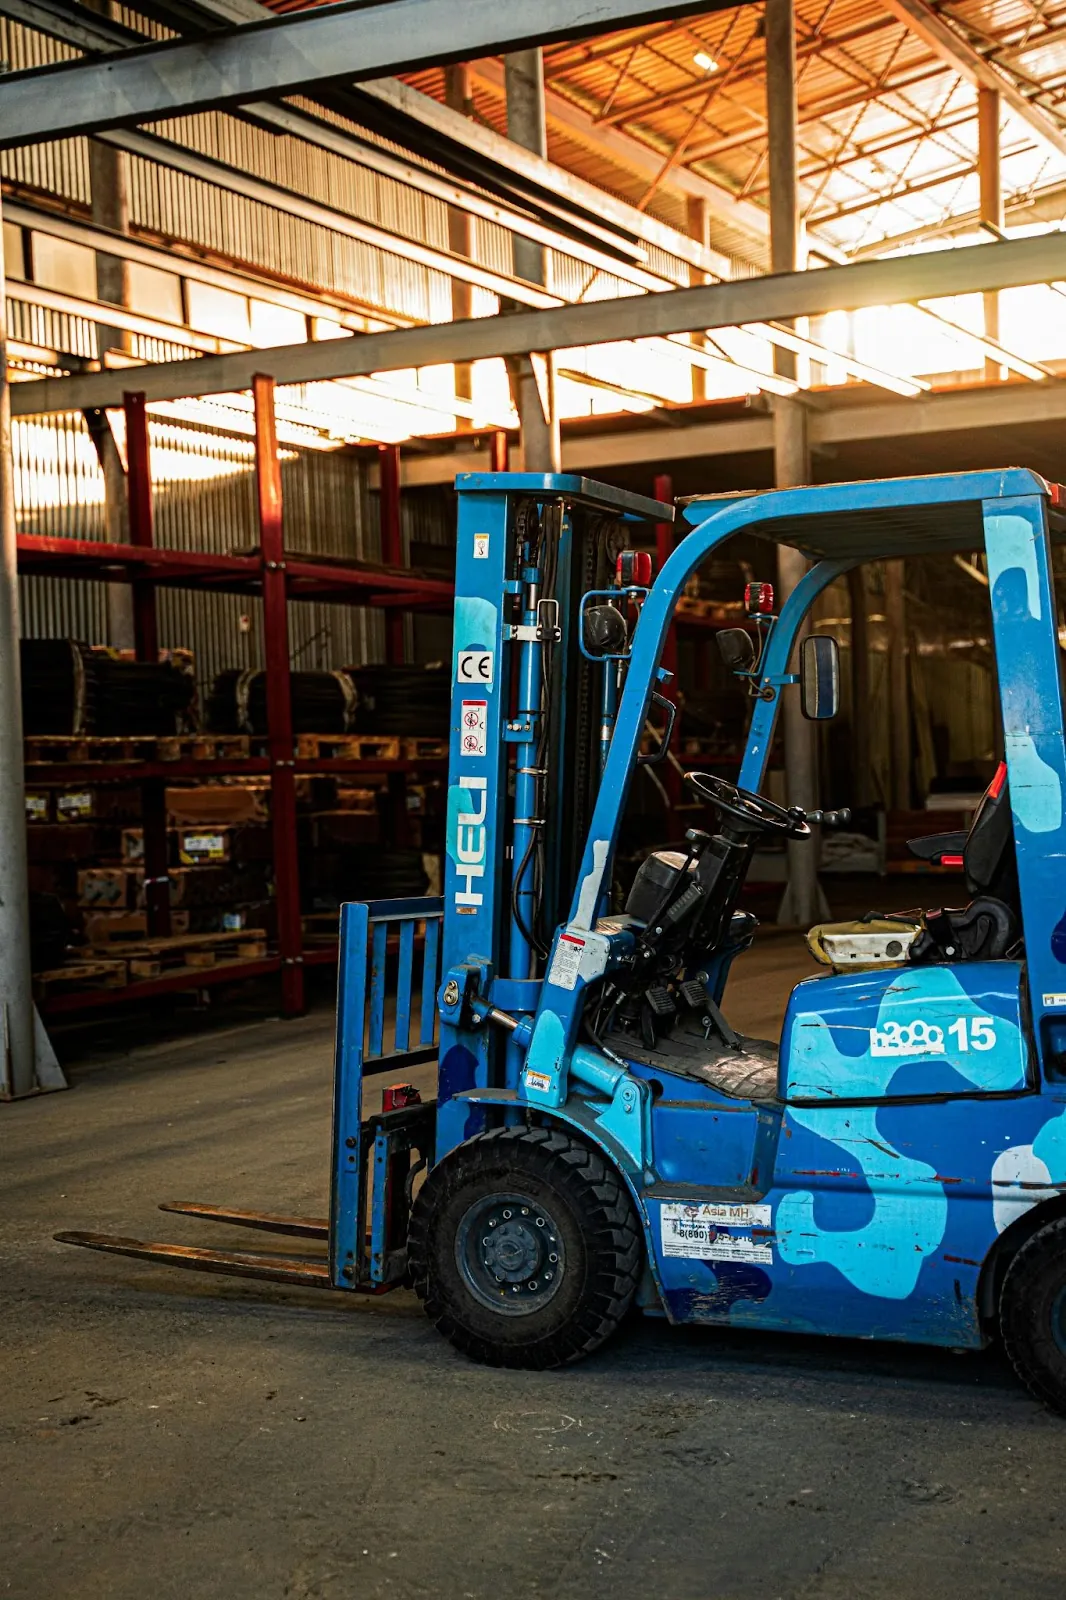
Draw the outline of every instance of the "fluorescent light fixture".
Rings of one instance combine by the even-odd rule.
[[[693,58],[695,65],[705,72],[710,73],[718,70],[719,63],[711,56],[706,52],[701,50],[696,52]]]

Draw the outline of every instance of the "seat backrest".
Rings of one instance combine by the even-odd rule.
[[[973,817],[963,850],[963,865],[970,893],[991,895],[1003,901],[1013,910],[1018,911],[1018,889],[1015,847],[1006,762],[1001,762]]]

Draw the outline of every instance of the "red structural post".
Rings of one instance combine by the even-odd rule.
[[[281,477],[277,446],[273,378],[260,374],[253,376],[257,498],[263,601],[263,622],[275,888],[279,951],[282,958],[282,1011],[288,1017],[304,1011],[305,996],[297,835],[296,798],[288,628],[286,564],[284,555]]]
[[[509,470],[509,437],[507,432],[501,428],[493,432],[490,447],[490,471],[495,472],[505,472]]]
[[[400,499],[400,447],[394,444],[380,444],[379,448],[380,466],[380,486],[379,497],[382,562],[396,568],[404,564],[403,556]],[[404,657],[404,622],[399,610],[391,606],[386,609],[385,619],[386,641],[386,660],[388,664],[402,664]]]
[[[676,623],[671,621],[664,644],[661,665],[675,675],[672,685],[668,687],[668,697],[676,701],[678,657]],[[656,570],[660,572],[674,549],[674,529],[671,523],[658,523],[656,527]],[[672,808],[676,807],[681,798],[681,775],[674,764],[668,760],[662,769],[663,782]],[[673,503],[673,480],[666,473],[655,476],[653,487],[653,498],[664,503]],[[680,727],[675,734],[675,755]]]
[[[156,779],[142,783],[143,862],[146,920],[150,937],[168,937],[171,931],[166,789],[164,781]],[[126,430],[128,519],[131,544],[148,549],[154,545],[151,466],[147,411],[144,393],[124,393],[123,400]],[[135,652],[138,661],[157,662],[159,653],[155,584],[142,579],[132,583]]]
[[[145,394],[127,392],[123,397],[126,431],[128,512],[130,543],[143,548],[151,548],[154,543],[152,492],[149,438]],[[150,581],[135,580],[133,584],[134,634],[137,659],[154,662],[158,657],[158,638],[155,589]]]

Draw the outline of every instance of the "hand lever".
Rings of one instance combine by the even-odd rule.
[[[835,810],[813,810],[806,813],[806,820],[810,823],[818,823],[828,827],[843,826],[850,822],[852,817],[851,809],[846,807]]]

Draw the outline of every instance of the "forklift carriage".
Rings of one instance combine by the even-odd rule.
[[[329,1264],[74,1234],[67,1241],[179,1264],[368,1292],[412,1282],[434,1322],[461,1351],[490,1364],[544,1368],[579,1358],[604,1342],[632,1305],[675,1323],[706,1323],[974,1348],[999,1335],[1029,1389],[1060,1411],[1066,1408],[1066,754],[1052,544],[1066,528],[1058,488],[1021,469],[697,498],[682,507],[688,530],[655,578],[628,540],[632,522],[671,522],[673,508],[570,475],[474,474],[460,476],[446,864],[443,897],[342,907],[330,1219],[267,1217],[215,1207],[169,1205],[188,1214],[329,1241]],[[783,693],[799,693],[808,717],[836,712],[839,672],[835,641],[814,635],[795,648],[814,600],[834,580],[867,560],[985,550],[1004,739],[1003,762],[967,833],[913,842],[916,855],[962,866],[971,900],[965,909],[812,930],[811,947],[828,969],[794,987],[779,1048],[735,1033],[721,1009],[728,971],[758,930],[736,903],[758,841],[804,839],[835,814],[781,807],[760,793]],[[750,597],[754,629],[729,631],[721,653],[750,690],[753,712],[738,781],[686,774],[707,807],[707,830],[689,829],[682,848],[650,852],[620,909],[611,876],[629,786],[638,763],[666,756],[673,717],[660,660],[677,598],[700,563],[738,532],[798,548],[813,564],[775,617],[767,585]],[[432,1099],[401,1083],[368,1115],[366,1078],[437,1063]]]

